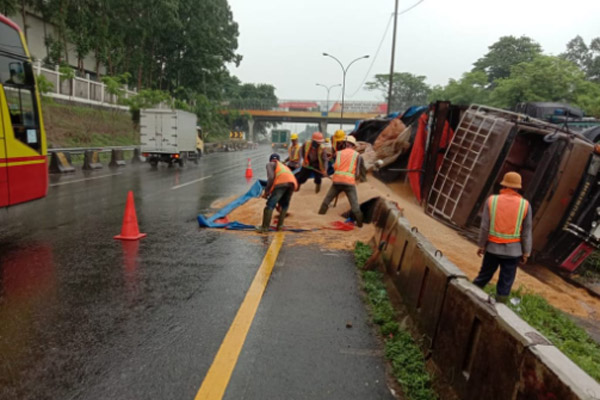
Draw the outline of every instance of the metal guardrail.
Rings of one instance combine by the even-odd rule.
[[[48,148],[47,151],[49,155],[53,152],[67,152],[73,154],[81,154],[86,152],[84,151],[112,152],[110,151],[115,150],[125,150],[123,151],[139,149],[141,147],[139,146],[111,146],[83,147],[61,148]]]

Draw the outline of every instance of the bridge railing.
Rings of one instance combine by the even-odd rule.
[[[277,99],[279,100],[251,99],[232,99],[223,101],[221,105],[224,109],[235,110],[260,110],[283,111],[326,112],[341,112],[341,102],[337,101],[317,100]],[[368,101],[345,101],[344,106],[344,112],[349,113],[371,113],[382,114],[386,112],[386,103],[379,101]]]

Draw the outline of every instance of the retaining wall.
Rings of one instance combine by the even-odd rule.
[[[542,399],[547,400],[600,399],[600,385],[572,362],[535,329],[530,326],[505,305],[492,303],[486,293],[468,281],[466,275],[440,252],[403,217],[394,203],[382,200],[376,204],[373,221],[377,229],[373,241],[379,250],[379,263],[389,277],[400,294],[408,311],[423,337],[422,350],[430,355],[446,379],[462,399],[477,400],[507,400]]]

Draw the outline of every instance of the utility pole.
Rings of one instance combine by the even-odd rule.
[[[393,31],[393,35],[391,57],[391,62],[389,80],[388,94],[387,111],[388,114],[392,112],[391,108],[393,80],[394,68],[395,53],[396,43],[397,22],[398,14],[398,0],[395,0],[394,24]]]

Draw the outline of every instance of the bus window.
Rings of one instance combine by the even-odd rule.
[[[9,26],[4,23],[0,23],[0,38],[3,38],[0,42],[0,50],[3,51],[25,57],[26,55],[25,51],[18,33],[16,30]]]
[[[9,85],[5,85],[4,90],[11,121],[13,128],[15,138],[39,152],[41,149],[41,143],[39,129],[36,122],[32,88],[26,87],[14,87]]]

